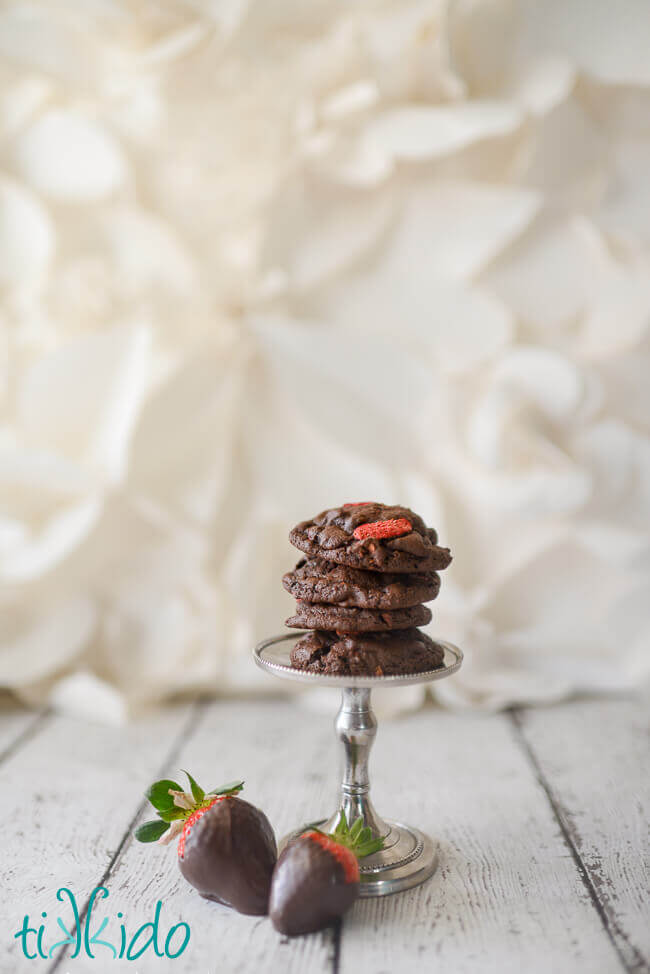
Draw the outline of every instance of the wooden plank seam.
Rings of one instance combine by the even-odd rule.
[[[535,753],[525,734],[521,708],[512,708],[507,712],[515,732],[515,737],[527,758],[535,776],[546,797],[560,830],[563,840],[569,851],[574,862],[582,883],[626,974],[646,974],[650,969],[645,959],[631,942],[614,917],[610,915],[606,905],[600,898],[597,888],[592,879],[589,870],[580,853],[574,838],[567,814],[544,773]],[[633,959],[630,964],[622,951],[618,937],[625,942]]]

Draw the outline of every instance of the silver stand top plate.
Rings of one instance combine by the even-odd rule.
[[[368,676],[341,676],[317,674],[296,669],[291,666],[290,655],[293,642],[305,634],[302,630],[291,633],[280,635],[264,640],[257,645],[254,651],[254,659],[258,666],[278,677],[313,685],[338,687],[339,689],[350,688],[376,689],[392,686],[405,686],[430,682],[442,679],[451,675],[459,669],[463,660],[463,655],[460,649],[447,642],[437,639],[436,643],[444,649],[444,659],[440,666],[432,670],[417,673],[402,675]]]

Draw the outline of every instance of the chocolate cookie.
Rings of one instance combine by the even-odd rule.
[[[446,568],[452,559],[449,549],[437,546],[437,533],[426,526],[420,517],[408,508],[368,502],[359,504],[348,504],[322,512],[312,519],[300,523],[290,532],[289,539],[292,544],[311,556],[319,556],[343,565],[372,571],[401,573],[428,572]]]
[[[283,576],[283,587],[296,598],[315,603],[326,603],[349,607],[372,609],[394,609],[405,608],[435,599],[440,588],[440,576],[433,572],[418,574],[398,574],[369,572],[344,566],[320,557],[300,560],[294,569]]]
[[[343,634],[321,631],[310,632],[297,641],[291,652],[291,665],[295,668],[319,674],[350,676],[408,675],[434,669],[442,664],[445,651],[425,634],[416,629],[406,629],[397,632],[377,633],[358,635]]]
[[[403,609],[389,610],[378,610],[342,607],[298,601],[295,615],[286,620],[286,625],[293,628],[302,628],[319,629],[342,632],[374,632],[401,629],[424,625],[431,621],[431,612],[427,607],[420,605]]]

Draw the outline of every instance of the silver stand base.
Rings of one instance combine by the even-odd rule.
[[[361,884],[360,889],[360,897],[376,897],[398,892],[417,886],[432,876],[438,865],[438,848],[431,838],[414,828],[393,822],[386,822],[390,827],[390,831],[385,841],[385,847],[379,852],[360,861]]]

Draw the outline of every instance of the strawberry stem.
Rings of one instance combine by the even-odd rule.
[[[354,853],[358,860],[381,850],[384,846],[384,839],[380,837],[374,838],[370,826],[365,826],[361,817],[357,818],[350,828],[345,812],[341,809],[337,823],[332,833],[325,833],[315,825],[308,825],[300,832],[314,831],[327,836]]]
[[[185,791],[178,783],[170,779],[162,779],[153,783],[144,794],[156,811],[159,821],[147,822],[135,830],[135,838],[143,842],[152,842],[160,839],[170,829],[170,825],[185,821],[196,812],[209,807],[214,803],[215,799],[239,793],[245,783],[241,780],[231,781],[206,793],[189,772],[185,771],[189,784],[189,791]],[[180,826],[175,824],[169,836]]]

